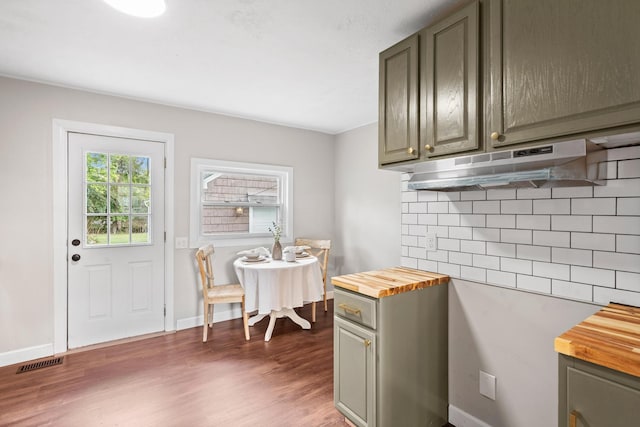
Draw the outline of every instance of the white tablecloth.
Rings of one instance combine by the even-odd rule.
[[[269,314],[273,310],[279,311],[283,308],[293,308],[303,306],[304,302],[319,301],[323,299],[323,285],[321,269],[316,257],[311,257],[291,262],[270,260],[269,262],[251,263],[243,262],[241,257],[234,262],[234,268],[239,280],[245,291],[245,305],[247,313],[258,310],[258,314]]]

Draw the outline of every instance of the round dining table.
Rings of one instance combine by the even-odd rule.
[[[245,291],[245,309],[247,313],[258,312],[248,320],[251,327],[266,317],[270,317],[269,323],[264,340],[270,341],[277,318],[287,317],[304,329],[310,329],[311,324],[296,313],[294,308],[303,306],[305,302],[313,302],[322,300],[324,290],[321,269],[317,258],[313,256],[299,257],[294,261],[276,260],[266,257],[253,261],[243,257],[236,259],[233,265],[239,280]]]

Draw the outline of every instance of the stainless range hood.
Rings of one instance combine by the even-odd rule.
[[[590,186],[603,184],[598,179],[599,168],[598,164],[605,159],[605,151],[596,144],[584,139],[542,145],[534,147],[492,152],[454,158],[434,160],[417,164],[408,185],[410,190],[454,191],[485,190],[491,188],[541,188],[563,186]]]

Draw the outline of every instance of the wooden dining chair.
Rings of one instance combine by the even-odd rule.
[[[209,244],[198,249],[195,255],[198,263],[203,294],[204,309],[203,342],[207,341],[208,328],[213,326],[213,305],[217,303],[236,303],[240,301],[246,341],[250,339],[248,324],[248,317],[245,308],[245,295],[243,287],[239,284],[235,284],[215,285],[212,264],[212,259],[214,252],[213,245]]]
[[[325,313],[328,309],[327,300],[326,281],[328,261],[329,252],[331,247],[331,240],[312,239],[304,238],[295,238],[295,246],[308,246],[312,249],[306,250],[312,255],[317,257],[321,267],[324,292],[324,307]],[[316,302],[312,302],[312,321],[316,322]]]

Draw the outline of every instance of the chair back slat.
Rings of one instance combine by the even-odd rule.
[[[209,244],[198,249],[196,253],[196,257],[198,264],[200,275],[202,287],[203,295],[206,299],[208,291],[214,284],[214,276],[212,266],[212,261],[211,259],[214,252],[213,245]]]
[[[326,285],[327,268],[328,264],[328,257],[331,246],[331,240],[322,239],[295,238],[295,246],[308,246],[312,249],[307,250],[314,256],[317,257],[320,262],[320,266],[322,271],[323,277],[323,281]]]

